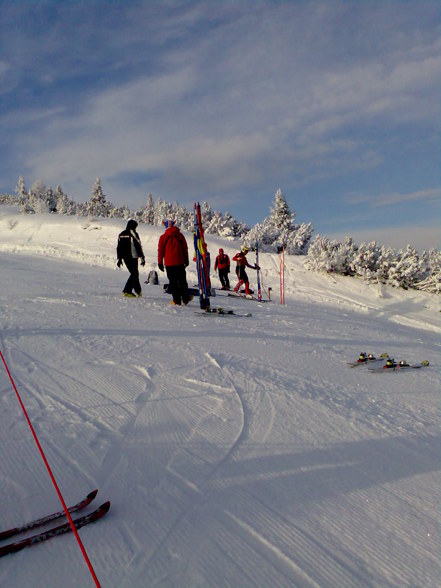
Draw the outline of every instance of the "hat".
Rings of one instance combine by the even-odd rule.
[[[133,219],[130,219],[127,224],[127,227],[125,227],[129,230],[136,230],[136,229],[138,225],[137,221]]]
[[[163,226],[164,224],[165,228],[169,228],[175,225],[175,221],[173,220],[163,220]]]
[[[249,249],[245,246],[242,246],[241,251],[246,254],[247,252],[248,254]]]

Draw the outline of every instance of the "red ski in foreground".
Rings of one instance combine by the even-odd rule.
[[[59,518],[66,516],[65,511],[61,509],[61,511],[53,513],[32,521],[21,526],[10,529],[6,531],[0,532],[0,541],[7,539],[15,535],[26,531],[46,524]],[[75,505],[68,508],[68,512],[71,514],[83,509],[91,503],[95,498],[99,490],[96,489],[88,494],[87,497]]]
[[[68,522],[17,542],[11,543],[0,547],[0,557],[8,554],[17,552],[25,548],[57,536],[72,532],[72,528]],[[104,516],[110,508],[110,501],[108,501],[89,514],[78,518],[73,521],[75,528],[79,529],[88,524],[95,522]]]

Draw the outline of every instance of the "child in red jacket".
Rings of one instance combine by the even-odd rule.
[[[224,251],[221,247],[219,250],[219,255],[216,257],[214,269],[219,272],[219,279],[222,286],[222,290],[230,290],[229,278],[228,275],[230,271],[230,260],[228,255],[223,253]]]
[[[248,252],[248,247],[243,246],[240,251],[233,257],[233,261],[236,261],[237,264],[236,269],[236,273],[239,279],[238,283],[234,289],[234,292],[237,293],[242,285],[245,284],[245,294],[250,295],[251,293],[249,287],[249,280],[245,268],[247,267],[258,270],[260,268],[256,265],[253,266],[248,263],[246,256]]]

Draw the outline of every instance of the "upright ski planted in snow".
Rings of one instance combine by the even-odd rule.
[[[260,302],[262,300],[261,285],[260,276],[259,259],[259,255],[258,244],[257,240],[255,245],[256,253],[256,259],[257,287],[257,297]]]
[[[283,246],[280,253],[280,266],[279,270],[280,276],[280,304],[284,305],[285,303],[285,245],[283,245]]]
[[[203,228],[202,223],[200,203],[194,203],[194,237],[195,257],[198,281],[200,308],[204,310],[210,307],[209,292],[209,284],[207,262]]]

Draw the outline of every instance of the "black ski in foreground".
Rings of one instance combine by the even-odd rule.
[[[428,361],[426,360],[418,364],[409,364],[406,362],[401,362],[395,363],[392,359],[392,363],[388,362],[382,367],[372,368],[367,368],[372,372],[379,373],[395,371],[406,371],[410,369],[419,369],[430,365]]]
[[[5,540],[15,535],[44,525],[52,521],[65,516],[65,511],[63,510],[45,516],[27,523],[21,526],[9,529],[0,533],[0,541]],[[71,514],[83,509],[91,503],[95,498],[99,490],[96,489],[88,494],[87,497],[75,505],[68,508],[68,512]]]
[[[25,548],[58,536],[72,532],[72,528],[68,522],[48,530],[14,543],[10,543],[1,547],[0,548],[0,557],[17,552]],[[102,518],[107,513],[110,508],[110,501],[108,501],[89,514],[78,518],[73,521],[75,528],[79,529]]]
[[[204,310],[199,311],[195,311],[195,314],[206,315],[215,315],[228,316],[245,317],[249,317],[253,315],[250,313],[239,314],[232,310],[230,310],[222,308],[209,308]]]

